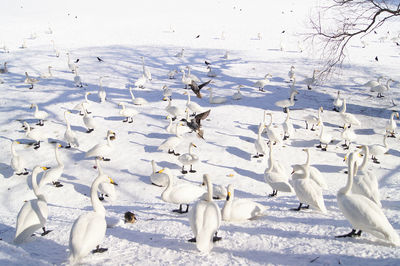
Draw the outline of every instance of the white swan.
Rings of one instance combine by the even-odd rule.
[[[223,59],[228,60],[230,56],[230,52],[228,51],[226,51],[223,57]]]
[[[90,116],[89,116],[88,112],[84,106],[85,105],[81,104],[81,110],[82,110],[84,114],[83,119],[83,121],[87,129],[87,133],[91,133],[96,127],[97,129],[97,124],[95,122],[94,118]]]
[[[162,200],[169,203],[179,204],[180,205],[178,210],[173,210],[173,212],[184,213],[188,212],[189,204],[195,201],[201,197],[205,193],[204,189],[197,185],[192,184],[187,182],[175,184],[175,178],[169,168],[164,168],[157,172],[161,173],[165,172],[168,176],[168,184],[165,190],[162,192],[161,197]],[[186,211],[183,211],[182,206],[183,204],[187,205]]]
[[[107,226],[105,215],[106,212],[97,195],[98,187],[102,182],[112,182],[112,180],[107,176],[103,174],[99,174],[97,178],[93,182],[91,188],[91,202],[94,211],[83,214],[76,219],[71,229],[69,241],[70,256],[69,257],[70,263],[74,263],[77,262],[84,257],[90,252],[105,252],[107,249],[99,247],[104,238]]]
[[[65,53],[67,54],[67,61],[68,67],[73,74],[75,70],[75,64],[71,62],[69,53]]]
[[[270,142],[269,147],[270,147],[269,154],[269,161],[268,159],[269,166],[265,169],[264,174],[264,179],[267,184],[271,186],[272,190],[273,190],[271,194],[268,195],[271,197],[273,197],[277,195],[278,191],[285,192],[293,192],[293,187],[289,184],[288,180],[288,176],[281,165],[280,166],[279,162],[273,159],[272,150],[272,142]]]
[[[105,102],[106,98],[106,92],[104,88],[103,87],[102,81],[103,77],[100,77],[99,80],[99,87],[98,94],[100,102],[101,103]]]
[[[145,76],[147,80],[151,81],[152,79],[151,73],[149,69],[145,66],[144,59],[144,58],[145,57],[141,56],[142,61],[143,75]]]
[[[158,186],[162,187],[166,187],[168,184],[168,175],[165,173],[156,171],[156,165],[154,160],[151,161],[152,167],[152,173],[150,176],[150,180],[152,184]]]
[[[136,85],[134,86],[142,89],[145,88],[146,82],[147,84],[147,79],[145,75],[144,74],[140,77],[139,77],[137,81],[135,81],[134,85]]]
[[[181,51],[176,54],[175,53],[175,57],[179,58],[183,58],[184,54],[184,50],[186,49],[182,48]]]
[[[292,65],[288,73],[289,81],[292,82],[295,78],[295,70],[294,72],[295,67],[293,66]]]
[[[331,142],[333,139],[332,135],[326,132],[325,129],[324,123],[322,121],[320,122],[321,128],[321,129],[319,137],[320,144],[316,147],[319,148],[321,148],[322,151],[327,151],[328,146]],[[322,147],[322,144],[325,144],[325,147]]]
[[[271,74],[267,73],[264,77],[263,79],[256,81],[253,85],[253,87],[257,87],[259,90],[260,91],[264,91],[264,87],[268,84],[270,83],[270,79],[272,76]]]
[[[217,75],[212,69],[210,66],[207,66],[208,71],[207,74],[208,77],[217,77]]]
[[[177,156],[181,155],[180,154],[175,152],[175,147],[179,145],[182,141],[183,140],[180,132],[179,127],[181,126],[180,122],[178,125],[177,123],[176,136],[174,136],[170,137],[163,142],[158,148],[158,150],[164,151],[168,151],[169,154],[173,154]]]
[[[218,96],[213,96],[213,90],[210,86],[208,89],[210,92],[209,98],[209,102],[212,104],[221,104],[227,102],[227,98],[226,97]]]
[[[172,116],[172,120],[174,120],[179,116],[184,116],[185,114],[184,110],[176,106],[172,106],[171,101],[169,98],[166,98],[168,102],[168,104],[165,108],[166,111]]]
[[[213,189],[212,191],[213,195],[213,199],[219,200],[224,199],[226,199],[227,195],[227,188],[222,185],[213,184]],[[203,182],[201,185],[203,186],[207,186],[207,184]],[[204,200],[204,197],[203,198]]]
[[[240,90],[240,89],[245,86],[242,85],[238,85],[237,92],[236,92],[232,95],[232,99],[235,100],[239,100],[243,98],[243,96]]]
[[[275,105],[284,109],[282,110],[286,113],[289,108],[290,107],[294,106],[295,103],[294,100],[295,95],[298,94],[298,91],[294,90],[290,93],[290,99],[286,99],[275,102]]]
[[[135,105],[144,105],[148,104],[148,101],[141,97],[136,97],[134,96],[132,87],[129,87],[129,91],[131,96],[132,102]]]
[[[200,83],[201,81],[198,77],[191,73],[191,67],[189,66],[186,67],[188,71],[187,78],[188,76],[191,80],[197,82],[195,83]]]
[[[88,99],[88,95],[92,94],[90,93],[92,92],[86,92],[84,97],[85,99],[84,101],[75,105],[72,109],[73,110],[79,111],[82,116],[84,115],[82,111],[82,108],[85,108],[87,110],[87,109],[90,104],[89,100]],[[87,111],[88,113],[89,114],[92,112]]]
[[[320,71],[318,70],[313,70],[313,74],[312,77],[309,77],[303,80],[303,84],[304,82],[307,86],[308,90],[311,90],[313,85],[315,85],[317,80],[316,79],[316,73]]]
[[[388,79],[386,85],[380,84],[374,87],[372,87],[370,91],[373,92],[378,92],[377,97],[380,98],[385,97],[381,94],[387,91],[391,89],[390,86],[390,82],[394,81],[392,79]]]
[[[11,162],[11,166],[13,169],[15,174],[18,175],[27,175],[28,173],[27,169],[24,167],[25,165],[26,164],[24,159],[19,155],[17,153],[14,146],[21,143],[17,141],[12,141],[11,146],[11,156],[12,154]]]
[[[118,105],[122,107],[122,110],[119,111],[119,114],[126,118],[121,122],[125,122],[132,123],[133,121],[133,117],[137,115],[138,113],[138,111],[134,109],[129,108],[128,110],[125,106],[125,103],[121,102]]]
[[[188,215],[191,228],[194,235],[194,239],[189,241],[196,241],[196,246],[199,251],[206,253],[210,252],[213,247],[213,242],[220,240],[222,239],[217,236],[217,232],[220,226],[221,222],[221,213],[219,208],[217,204],[213,200],[213,195],[212,184],[209,175],[205,174],[203,177],[203,182],[207,184],[207,191],[206,198],[198,201],[195,205],[190,211]]]
[[[178,124],[180,123],[173,123],[171,116],[168,116],[165,118],[169,120],[169,123],[167,127],[166,126],[166,130],[168,133],[176,135],[177,134]]]
[[[267,207],[259,203],[250,200],[244,199],[235,199],[234,194],[234,188],[233,184],[229,184],[227,189],[228,193],[224,206],[222,209],[222,220],[226,221],[235,222],[240,222],[248,220],[253,219],[260,216],[265,215],[265,211]]]
[[[313,180],[310,179],[310,171],[308,166],[302,165],[294,165],[292,174],[295,173],[290,181],[289,181],[293,188],[300,202],[299,207],[293,210],[300,211],[303,204],[307,204],[308,206],[304,208],[308,208],[309,205],[315,209],[325,213],[327,212],[322,194],[322,190],[320,186],[316,184]],[[300,171],[303,173],[298,173]]]
[[[176,69],[174,69],[172,70],[167,73],[168,78],[171,79],[175,79],[175,75],[179,73],[178,72]]]
[[[260,123],[258,129],[258,133],[257,138],[254,143],[256,151],[256,155],[252,156],[255,158],[263,157],[267,150],[267,144],[263,139],[261,135],[264,130],[266,127],[264,123]]]
[[[342,139],[346,142],[345,143],[341,145],[346,149],[349,149],[351,142],[353,142],[357,137],[353,129],[349,128],[346,124],[341,134]]]
[[[165,84],[162,88],[163,92],[163,100],[166,101],[168,97],[171,101],[172,99],[172,90],[166,85]]]
[[[26,128],[26,136],[31,139],[35,141],[34,145],[34,149],[36,149],[40,148],[40,142],[48,138],[43,133],[37,129],[31,129],[29,124],[26,122],[23,123],[25,130]]]
[[[31,237],[34,232],[41,228],[43,230],[42,237],[51,231],[45,229],[45,226],[48,215],[48,211],[47,202],[45,196],[41,193],[37,183],[37,175],[48,168],[36,166],[33,170],[31,175],[33,189],[34,193],[37,198],[26,202],[24,204],[20,210],[17,217],[16,230],[14,241],[15,244],[20,244],[30,237]]]
[[[24,81],[25,84],[29,84],[32,86],[28,89],[33,89],[35,83],[36,84],[38,81],[39,83],[39,80],[35,78],[29,76],[27,72],[25,72],[26,77]]]
[[[310,178],[318,185],[323,189],[328,189],[328,186],[322,174],[317,168],[310,165],[311,163],[311,159],[310,150],[307,148],[303,149],[307,154],[307,159],[305,164],[303,164],[306,168],[307,166],[310,172]]]
[[[394,119],[395,115],[398,120],[399,118],[399,113],[397,112],[393,112],[390,117],[390,119],[386,124],[386,128],[385,126],[386,131],[386,135],[387,133],[389,137],[395,137],[395,131],[397,127],[397,123]]]
[[[41,73],[40,78],[47,79],[52,78],[53,76],[51,71],[52,67],[53,66],[48,66],[48,74],[42,74]],[[1,74],[1,70],[0,68],[0,72]]]
[[[271,119],[269,123],[266,127],[266,132],[269,139],[269,141],[273,142],[273,144],[280,143],[283,138],[282,139],[282,134],[281,130],[280,130],[276,127],[272,125],[272,113],[266,113],[266,115],[270,116]]]
[[[4,62],[4,67],[0,67],[0,73],[3,74],[8,73],[7,62]]]
[[[367,145],[362,145],[362,152],[364,156],[363,161],[360,167],[354,171],[355,176],[353,178],[353,184],[351,188],[351,192],[362,195],[368,198],[374,202],[380,207],[382,207],[380,200],[379,187],[377,179],[375,175],[372,171],[367,170],[367,165],[369,154],[369,149]]]
[[[195,102],[192,102],[191,100],[190,93],[186,91],[185,90],[184,95],[187,95],[188,98],[187,99],[186,107],[194,114],[199,113],[203,113],[204,111],[204,110],[200,105]]]
[[[55,148],[55,157],[58,164],[56,167],[53,167],[44,173],[39,183],[40,188],[44,186],[45,184],[50,183],[57,187],[61,187],[63,186],[58,180],[61,176],[64,170],[64,165],[59,155],[59,148],[62,146],[56,143]]]
[[[306,125],[306,129],[308,129],[309,125],[312,125],[311,130],[314,131],[315,131],[314,127],[315,125],[319,125],[322,120],[321,115],[321,114],[323,111],[323,107],[321,106],[318,110],[318,116],[313,115],[309,115],[304,118],[305,120]]]
[[[387,153],[389,149],[389,146],[387,142],[387,137],[386,133],[383,137],[383,146],[378,144],[369,146],[369,151],[372,156],[372,158],[373,162],[378,164],[380,163],[377,158],[377,156],[379,156],[383,155]]]
[[[86,158],[91,157],[96,157],[105,161],[110,161],[111,159],[105,157],[111,154],[113,146],[111,142],[111,137],[116,135],[115,134],[113,131],[109,130],[108,129],[107,136],[107,143],[105,144],[101,143],[97,144],[87,151],[85,155]]]
[[[350,127],[352,126],[350,125],[355,125],[360,126],[361,124],[361,123],[355,116],[355,115],[348,113],[346,113],[346,99],[343,99],[343,103],[342,108],[340,112],[340,115],[344,123],[344,125],[348,124],[349,126]]]
[[[186,76],[185,70],[183,69],[181,69],[182,75],[181,81],[185,86],[185,88],[192,83],[192,79],[190,77]]]
[[[371,80],[361,86],[369,87],[371,89],[381,84],[380,83],[381,79],[383,79],[383,76],[380,76],[376,79],[378,80]]]
[[[78,74],[78,66],[74,66],[75,77],[74,78],[74,83],[76,87],[83,87],[82,81],[81,78]]]
[[[116,184],[109,176],[109,180],[106,181],[108,182],[104,182],[100,183],[98,187],[99,197],[100,200],[104,200],[105,199],[104,196],[108,197],[111,201],[115,200],[116,198],[117,193],[116,192],[115,186],[117,186],[117,182]],[[96,167],[99,173],[99,175],[103,175],[104,173],[100,164],[100,160],[96,159],[95,161],[96,163]]]
[[[290,120],[290,112],[288,108],[287,111],[287,115],[284,122],[283,121],[282,127],[284,131],[284,135],[283,140],[285,140],[289,138],[291,136],[293,136],[294,130],[292,122]]]
[[[337,112],[339,112],[339,108],[343,105],[343,100],[340,96],[340,91],[337,91],[337,95],[335,99],[334,100],[333,104],[334,106],[333,110]]]
[[[48,113],[42,110],[39,110],[39,109],[37,104],[31,104],[30,109],[31,109],[35,108],[34,115],[35,118],[39,120],[37,124],[37,125],[42,126],[44,125],[44,121],[49,115]]]
[[[79,147],[79,142],[74,131],[72,130],[69,122],[67,118],[67,113],[71,113],[69,111],[65,111],[64,113],[64,117],[66,122],[66,130],[64,134],[64,139],[66,140],[67,144],[68,145],[64,147],[67,148],[71,148],[71,144],[77,147]]]
[[[185,165],[190,165],[190,169],[189,172],[193,173],[194,173],[197,171],[192,169],[193,164],[197,163],[199,160],[198,156],[192,153],[192,147],[198,147],[193,143],[191,142],[189,145],[189,149],[188,153],[185,153],[179,156],[178,159],[182,164],[182,174],[185,174],[189,171],[187,171],[184,169]]]
[[[355,153],[350,153],[348,161],[348,177],[346,185],[337,192],[337,200],[338,206],[347,220],[349,221],[353,228],[351,233],[339,236],[337,237],[349,237],[360,236],[362,231],[365,231],[373,235],[378,238],[385,240],[396,246],[400,245],[400,238],[387,219],[381,208],[375,203],[363,195],[355,194],[351,193],[350,191],[353,185],[353,181],[355,160]],[[359,231],[356,233],[357,228]]]

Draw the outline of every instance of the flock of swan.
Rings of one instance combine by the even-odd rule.
[[[336,237],[357,237],[366,232],[393,245],[400,245],[400,239],[383,212],[380,200],[378,183],[375,174],[366,167],[371,157],[373,163],[380,163],[378,159],[389,150],[387,138],[395,137],[397,125],[395,119],[400,119],[397,112],[392,113],[384,130],[383,145],[358,145],[351,150],[349,146],[357,140],[353,127],[360,127],[361,123],[356,115],[347,112],[346,101],[339,93],[332,103],[334,110],[338,111],[343,124],[342,139],[344,141],[343,148],[349,150],[346,158],[348,165],[348,176],[346,185],[337,192],[337,201],[339,208],[352,227],[350,233]],[[210,173],[203,173],[203,186],[178,180],[170,168],[157,169],[156,163],[153,159],[149,179],[151,184],[165,188],[160,196],[163,201],[180,206],[175,212],[187,214],[194,237],[189,242],[195,242],[198,250],[206,253],[211,251],[215,242],[221,240],[217,232],[222,222],[240,222],[268,215],[268,206],[249,200],[235,197],[233,183],[226,187],[213,185]],[[293,173],[289,175],[286,169],[274,156],[275,147],[294,137],[295,131],[290,117],[291,109],[295,104],[295,96],[299,93],[295,86],[296,78],[294,65],[288,71],[288,82],[292,83],[289,99],[279,100],[274,104],[282,109],[287,114],[284,123],[278,126],[273,124],[273,111],[265,111],[258,126],[257,137],[254,142],[254,158],[268,156],[268,164],[264,173],[265,182],[273,189],[269,197],[275,197],[282,193],[295,193],[299,201],[299,206],[293,210],[300,211],[306,207],[324,213],[328,212],[324,202],[323,193],[328,187],[323,173],[311,165],[311,153],[309,148],[303,149],[307,156],[306,163],[293,165]],[[102,169],[100,161],[110,161],[113,149],[113,140],[117,137],[115,132],[108,130],[105,143],[100,142],[86,152],[85,157],[95,159],[98,175],[92,183],[90,196],[93,209],[78,217],[72,225],[69,239],[70,261],[77,262],[90,253],[104,252],[108,249],[100,247],[105,236],[107,225],[105,217],[107,212],[101,201],[104,195],[115,195],[115,182]],[[164,113],[169,121],[166,131],[170,136],[160,143],[158,150],[169,153],[171,157],[176,156],[182,166],[181,174],[196,173],[195,165],[199,163],[201,156],[192,150],[198,148],[194,142],[189,142],[187,153],[179,154],[176,149],[190,132],[196,132],[200,138],[204,138],[201,123],[210,113],[210,109],[204,107],[191,99],[192,88],[197,97],[201,96],[200,79],[193,74],[189,65],[186,69],[179,69],[182,74],[181,82],[187,89],[182,94],[188,96],[185,108],[175,105],[172,99],[173,92],[165,85],[162,90],[164,100],[168,102]],[[31,238],[32,234],[41,229],[43,237],[52,231],[46,229],[48,207],[43,188],[47,183],[62,188],[60,180],[63,174],[64,165],[59,155],[60,144],[56,143],[54,149],[57,166],[49,169],[43,166],[35,166],[30,174],[23,157],[18,155],[18,141],[14,139],[11,143],[11,165],[16,175],[30,175],[35,199],[25,202],[17,215],[16,229],[14,244],[20,244]],[[40,143],[47,140],[40,128],[46,128],[49,115],[34,103],[30,105],[39,128],[33,128],[28,122],[23,122],[27,138],[32,140],[34,149],[41,148]],[[324,108],[321,106],[315,115],[304,116],[305,128],[311,131],[319,130],[319,147],[323,151],[328,150],[334,137],[326,130],[323,119]],[[145,88],[153,79],[150,71],[142,56],[142,74],[135,83],[135,88],[129,87],[132,103],[136,107],[150,104],[146,99],[134,96],[134,89]],[[84,100],[70,110],[78,110],[82,116],[82,121],[89,134],[98,128],[98,123],[89,110],[92,103],[87,96],[94,92],[86,92]],[[81,139],[72,129],[68,117],[73,114],[68,110],[64,112],[65,126],[64,140],[66,149],[80,146]],[[120,116],[124,118],[123,122],[133,123],[135,118],[140,112],[135,108],[126,106],[125,102],[120,102]],[[84,83],[78,73],[78,66],[71,61],[69,53],[67,53],[67,66],[70,72],[74,74],[73,83],[78,87],[83,87]],[[380,79],[364,84],[381,97],[383,93],[390,89],[388,80],[386,86],[380,84]],[[230,101],[228,97],[216,96],[208,80],[209,104],[220,105]],[[264,78],[254,82],[252,86],[262,92],[272,76],[268,73]],[[99,104],[104,104],[108,99],[100,77],[98,90]],[[311,77],[302,82],[309,90],[316,84],[316,69]],[[26,73],[25,83],[32,89],[39,80],[31,77]],[[241,100],[243,96],[240,91],[243,85],[238,85],[237,91],[232,96],[232,100]],[[218,74],[207,64],[207,77],[218,78]],[[221,210],[215,200],[221,198],[226,200]],[[40,78],[55,78],[49,65],[48,74]],[[172,70],[166,75],[172,79],[180,71]],[[5,63],[0,72],[6,75],[10,71]],[[185,50],[183,48],[175,57],[182,58]],[[37,178],[41,172],[45,172],[38,183]],[[360,166],[357,157],[363,157]]]

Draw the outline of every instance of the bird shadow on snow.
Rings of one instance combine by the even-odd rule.
[[[3,177],[4,178],[8,179],[9,178],[13,176],[13,170],[10,166],[10,165],[3,163],[0,162],[0,173]]]

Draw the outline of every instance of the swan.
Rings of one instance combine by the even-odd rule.
[[[75,77],[74,78],[74,83],[76,87],[83,87],[82,81],[81,78],[78,74],[78,66],[74,66]]]
[[[51,71],[52,67],[53,66],[48,66],[48,74],[42,74],[41,73],[40,78],[47,79],[52,78],[53,76]],[[1,74],[1,70],[0,68],[0,72]]]
[[[222,220],[226,221],[235,222],[240,222],[256,218],[263,215],[267,207],[259,203],[250,200],[244,199],[235,199],[234,194],[234,185],[230,184],[227,189],[228,193],[224,206],[222,209]]]
[[[178,159],[182,164],[182,174],[185,174],[189,171],[187,171],[184,169],[185,165],[190,165],[190,169],[189,172],[193,173],[194,173],[197,171],[192,169],[192,165],[198,162],[199,159],[198,156],[192,153],[192,147],[198,147],[193,143],[191,142],[189,145],[189,152],[187,153],[185,153],[179,156]]]
[[[17,141],[12,141],[11,146],[11,152],[12,156],[11,161],[11,166],[13,169],[16,175],[27,175],[28,173],[27,169],[24,167],[25,165],[26,164],[24,159],[19,155],[17,153],[14,146],[21,143]]]
[[[26,40],[24,39],[22,44],[20,48],[22,49],[26,49],[27,47]]]
[[[288,111],[289,107],[295,106],[293,105],[295,104],[294,99],[295,95],[298,94],[298,91],[294,90],[290,93],[290,100],[286,99],[275,102],[275,106],[281,107],[285,113]]]
[[[208,71],[207,74],[208,77],[216,77],[217,75],[212,69],[210,66],[207,66]]]
[[[135,81],[134,85],[136,85],[134,86],[142,89],[145,88],[146,82],[147,84],[147,79],[145,75],[144,74],[140,77],[139,77],[137,81]]]
[[[271,119],[269,124],[266,127],[266,132],[269,139],[269,141],[273,142],[274,146],[276,143],[280,143],[283,138],[282,138],[280,130],[272,125],[272,113],[266,113],[266,115],[270,116]]]
[[[371,80],[361,86],[368,87],[371,89],[381,84],[380,83],[381,79],[383,79],[383,76],[380,76],[376,79],[378,80]]]
[[[138,111],[134,109],[126,109],[125,104],[126,103],[120,102],[118,105],[122,107],[122,110],[119,111],[119,114],[126,118],[121,122],[127,122],[132,123],[133,121],[133,117],[137,115],[138,113]]]
[[[376,203],[380,207],[382,207],[380,200],[379,187],[377,179],[373,172],[366,169],[369,155],[369,149],[367,145],[362,145],[363,161],[361,165],[358,169],[355,169],[355,175],[353,178],[353,184],[351,188],[351,192],[362,195],[368,198],[372,201]]]
[[[110,161],[111,159],[105,157],[111,153],[113,147],[111,141],[111,137],[116,135],[115,134],[113,131],[109,130],[108,129],[107,136],[107,143],[105,144],[100,143],[95,145],[91,149],[86,152],[85,157],[85,158],[92,157],[96,157],[105,161]]]
[[[81,110],[82,110],[84,114],[83,119],[83,121],[85,125],[88,130],[85,132],[90,133],[97,127],[97,125],[93,117],[89,116],[88,112],[84,106],[85,105],[81,104]]]
[[[99,86],[98,95],[100,100],[100,104],[101,103],[105,102],[106,98],[106,92],[104,88],[103,89],[102,81],[103,77],[100,77],[99,80]]]
[[[310,77],[306,78],[303,82],[307,85],[308,90],[309,90],[313,89],[310,87],[313,86],[316,84],[316,76],[315,76],[318,71],[319,73],[319,70],[315,70],[314,69],[313,74],[311,78]]]
[[[25,84],[29,84],[32,86],[28,89],[33,89],[35,83],[36,84],[38,81],[39,83],[39,80],[35,78],[29,76],[27,72],[25,72],[26,77],[24,81]]]
[[[98,189],[100,196],[98,197],[101,201],[104,200],[104,196],[108,197],[111,200],[115,200],[116,198],[116,193],[115,186],[119,185],[116,183],[109,177],[109,181],[112,181],[110,182],[103,182],[99,184]],[[95,160],[97,171],[98,169],[99,175],[103,175],[104,173],[100,164],[100,160],[97,159]]]
[[[333,110],[337,112],[339,112],[339,108],[343,105],[343,100],[344,99],[340,98],[340,91],[337,91],[337,95],[335,99],[334,100],[333,104],[334,106]]]
[[[196,115],[196,113],[203,113],[204,111],[204,110],[200,105],[195,102],[192,102],[191,100],[190,93],[186,91],[185,90],[184,95],[187,95],[188,99],[187,100],[186,106],[191,112],[192,110],[193,115]]]
[[[147,80],[151,81],[152,79],[151,73],[149,69],[145,66],[144,59],[144,58],[145,57],[141,56],[142,61],[143,75],[145,76]]]
[[[213,247],[213,243],[222,239],[223,238],[217,237],[217,232],[220,226],[221,222],[221,213],[219,208],[217,204],[213,200],[213,193],[211,180],[208,174],[203,174],[203,183],[207,183],[207,191],[206,198],[198,201],[195,205],[190,211],[188,215],[191,228],[194,235],[194,238],[188,241],[196,242],[196,247],[200,252],[209,253]]]
[[[278,191],[285,192],[293,192],[293,188],[292,187],[289,183],[288,181],[288,177],[283,168],[278,161],[277,161],[273,159],[272,150],[272,142],[270,142],[269,145],[270,148],[269,153],[269,161],[268,159],[269,166],[265,169],[264,174],[264,179],[267,184],[271,186],[272,190],[273,190],[271,194],[268,195],[271,197],[273,197],[277,195]]]
[[[210,86],[208,89],[210,91],[209,102],[212,104],[221,104],[227,102],[227,98],[226,97],[218,96],[213,96],[213,90]]]
[[[75,64],[70,61],[70,55],[69,53],[65,53],[67,54],[67,61],[68,67],[73,74],[75,70]]]
[[[38,109],[38,105],[36,104],[31,104],[30,109],[31,109],[35,108],[34,115],[35,118],[39,120],[37,124],[35,125],[43,126],[44,124],[44,120],[50,115],[46,112]]]
[[[397,112],[393,112],[390,117],[390,119],[387,123],[385,128],[386,130],[386,135],[387,133],[389,137],[395,137],[395,131],[397,127],[397,123],[394,119],[395,115],[398,120],[399,118],[399,113]]]
[[[191,74],[191,67],[189,66],[186,67],[188,71],[187,78],[188,76],[191,80],[197,82],[195,83],[200,83],[201,81],[198,77],[193,74]]]
[[[319,125],[322,120],[321,115],[321,114],[323,111],[323,107],[321,106],[318,110],[318,116],[313,115],[309,115],[305,117],[306,128],[307,130],[310,124],[312,125],[311,130],[311,131],[315,131],[314,127],[315,125]]]
[[[227,195],[227,190],[223,185],[219,185],[213,184],[213,199],[219,200],[222,199],[226,199]],[[207,184],[203,182],[201,185],[204,186],[208,185]]]
[[[171,116],[168,116],[165,118],[169,120],[169,123],[166,129],[167,132],[171,134],[175,134],[177,133],[178,125],[180,123],[173,123]]]
[[[396,246],[400,245],[400,238],[387,219],[381,208],[375,203],[363,195],[355,194],[350,192],[353,185],[355,158],[355,153],[350,153],[348,161],[348,177],[346,185],[337,192],[337,201],[339,209],[340,209],[353,228],[351,232],[347,234],[338,236],[336,237],[351,237],[360,236],[362,231],[365,231],[380,239],[383,239]],[[359,231],[356,233],[357,228]]]
[[[256,81],[253,85],[253,87],[257,87],[259,90],[260,91],[264,91],[264,87],[268,84],[270,83],[270,78],[272,78],[272,75],[269,73],[267,73],[264,77],[263,79]]]
[[[347,126],[344,126],[343,132],[341,134],[342,139],[346,142],[345,143],[341,145],[345,148],[343,149],[349,149],[351,142],[355,140],[357,137],[355,133],[352,129]]]
[[[4,67],[0,67],[0,73],[5,74],[3,73],[8,73],[7,62],[4,62]]]
[[[72,131],[70,124],[67,118],[67,113],[71,113],[68,110],[64,112],[64,118],[66,122],[66,130],[64,134],[64,139],[65,139],[67,143],[67,147],[66,145],[65,148],[71,148],[71,144],[77,147],[79,147],[79,142],[74,131]]]
[[[55,44],[54,40],[51,40],[55,56],[58,57],[60,56],[60,53],[58,49]]]
[[[174,212],[183,213],[187,213],[189,208],[189,204],[195,201],[201,197],[205,193],[204,189],[199,186],[190,183],[184,182],[186,183],[181,183],[175,184],[175,178],[169,168],[165,168],[158,171],[159,174],[165,172],[168,176],[168,184],[165,190],[162,192],[161,197],[162,200],[169,203],[180,204],[179,209],[172,211]],[[183,211],[182,206],[183,204],[187,205],[186,211]]]
[[[223,57],[223,59],[228,60],[230,56],[230,52],[228,51],[226,51]]]
[[[322,194],[322,188],[310,179],[310,171],[308,166],[302,165],[293,165],[292,179],[289,181],[293,188],[300,202],[299,207],[293,210],[300,211],[303,204],[307,204],[306,209],[310,206],[317,210],[321,211],[321,212],[325,213],[327,212]],[[303,173],[296,173],[300,171]]]
[[[163,100],[167,101],[166,100],[168,97],[171,101],[172,99],[172,90],[166,85],[165,84],[162,88],[163,92]]]
[[[71,263],[75,263],[92,251],[92,253],[99,252],[104,252],[108,249],[99,247],[105,235],[107,225],[105,217],[106,210],[98,198],[97,193],[99,185],[104,182],[114,183],[106,174],[99,174],[92,184],[91,189],[91,200],[93,211],[83,214],[76,219],[71,229],[69,243],[70,254],[69,259]]]
[[[263,139],[261,135],[265,128],[266,127],[264,123],[260,123],[258,129],[258,133],[257,138],[254,143],[256,151],[256,155],[253,156],[253,158],[256,158],[263,157],[267,150],[267,145],[265,141]]]
[[[53,167],[44,173],[39,183],[39,187],[41,188],[42,187],[46,184],[51,182],[55,187],[61,187],[63,186],[58,180],[61,176],[64,170],[64,165],[60,158],[58,149],[62,146],[56,143],[55,148],[55,157],[58,164],[56,167]]]
[[[317,168],[310,165],[311,161],[310,150],[307,148],[303,149],[303,151],[307,153],[307,159],[305,164],[303,164],[303,166],[308,168],[310,172],[310,179],[311,179],[318,185],[323,189],[328,189],[328,186],[322,174]]]
[[[380,163],[377,158],[377,156],[379,156],[383,155],[387,153],[389,149],[389,146],[387,142],[387,136],[386,133],[383,137],[383,146],[381,145],[375,144],[377,145],[371,145],[369,148],[369,152],[372,156],[372,159],[374,163],[378,164]]]
[[[80,112],[79,114],[83,116],[84,115],[82,111],[82,108],[85,108],[86,109],[88,114],[92,113],[88,111],[87,108],[90,104],[89,100],[88,99],[88,95],[92,94],[90,93],[92,92],[86,92],[84,98],[86,99],[83,102],[76,104],[74,108],[72,108],[72,110],[76,110]]]
[[[288,73],[289,81],[292,82],[295,78],[295,67],[293,66],[292,65]]]
[[[386,85],[380,84],[374,87],[372,87],[370,91],[373,92],[378,92],[377,97],[380,98],[385,97],[382,94],[382,93],[391,89],[390,86],[390,82],[394,81],[392,79],[388,79]]]
[[[290,112],[288,108],[287,111],[287,115],[284,122],[283,121],[282,127],[284,131],[284,135],[283,140],[285,140],[289,138],[291,136],[293,136],[294,130],[292,123],[290,120]]]
[[[181,69],[182,76],[181,81],[185,86],[186,89],[188,86],[189,85],[192,83],[192,79],[190,77],[186,76],[185,70],[183,69]]]
[[[182,48],[181,51],[176,54],[175,53],[175,57],[179,58],[183,58],[184,54],[184,50],[186,49]]]
[[[26,122],[23,123],[25,130],[26,128],[26,136],[31,139],[35,141],[34,145],[34,149],[36,149],[40,148],[40,142],[48,138],[42,132],[37,129],[31,129],[30,125]]]
[[[163,142],[158,148],[158,150],[164,151],[167,150],[169,154],[175,154],[173,155],[178,156],[180,155],[179,153],[175,153],[175,147],[179,145],[182,141],[182,137],[179,128],[181,126],[180,122],[177,126],[176,132],[176,136],[174,136],[170,137]]]
[[[184,116],[185,114],[184,110],[176,106],[172,106],[171,101],[169,98],[166,98],[168,102],[168,104],[165,108],[166,111],[172,116],[172,120],[174,120],[179,116]]]
[[[174,70],[169,71],[167,75],[169,79],[175,79],[175,75],[179,73],[178,72],[176,69],[172,69]]]
[[[148,104],[148,101],[143,98],[139,97],[136,97],[134,96],[132,87],[129,87],[129,91],[131,96],[132,102],[135,105],[144,105]]]
[[[37,166],[33,169],[31,178],[32,180],[33,191],[37,199],[33,199],[24,203],[17,216],[16,231],[14,239],[14,244],[20,244],[30,237],[34,234],[34,232],[41,228],[43,230],[42,237],[52,231],[50,230],[46,230],[45,226],[48,215],[48,211],[47,202],[45,196],[41,192],[38,186],[37,181],[37,175],[47,169],[46,167],[41,167]]]
[[[154,160],[151,161],[152,167],[152,173],[150,176],[150,180],[152,184],[161,187],[166,187],[168,184],[168,175],[165,173],[160,173],[157,171],[156,170],[156,165]]]
[[[321,123],[321,129],[319,137],[320,144],[317,146],[315,147],[320,148],[321,148],[322,151],[327,151],[328,146],[331,142],[333,138],[331,134],[325,132],[325,128],[323,123],[321,120],[320,125]],[[322,147],[322,144],[325,144],[325,147]]]
[[[232,95],[232,99],[234,100],[238,100],[242,99],[243,95],[241,93],[240,89],[245,86],[241,85],[238,85],[237,92],[236,92]]]
[[[343,103],[341,111],[340,110],[340,115],[344,123],[344,125],[349,124],[349,127],[354,124],[355,125],[360,126],[361,124],[361,122],[352,114],[346,113],[346,99],[343,99]]]

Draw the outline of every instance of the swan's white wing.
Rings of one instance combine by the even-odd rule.
[[[291,183],[300,202],[304,204],[307,204],[318,210],[322,212],[326,212],[326,210],[322,194],[322,190],[321,189],[315,182],[310,180],[311,179],[294,179]]]
[[[321,172],[316,168],[312,166],[310,166],[310,178],[317,184],[322,188],[327,190],[328,186]]]

